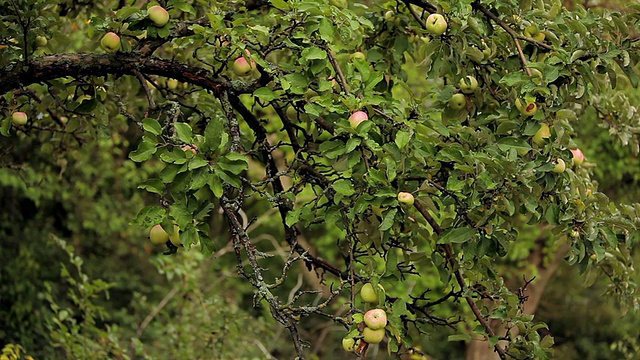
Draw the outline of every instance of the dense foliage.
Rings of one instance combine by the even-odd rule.
[[[640,122],[634,102],[640,78],[637,74],[640,6],[632,4],[618,12],[557,1],[365,1],[361,2],[301,0],[118,2],[93,3],[34,0],[0,0],[0,102],[2,106],[0,175],[2,251],[0,276],[1,334],[9,358],[28,353],[45,358],[236,358],[345,356],[339,338],[354,339],[354,354],[369,357],[446,357],[529,359],[551,358],[554,330],[533,316],[557,268],[582,273],[624,311],[639,309],[632,251],[639,237],[638,161]],[[604,357],[637,357],[638,338],[624,339],[633,330],[622,330],[609,348],[598,349]],[[363,313],[372,308],[384,309],[387,317],[380,342],[367,335],[376,328]],[[363,302],[359,290],[370,281],[373,301]],[[543,301],[541,315],[563,327]],[[157,247],[143,239],[156,224],[167,232],[150,234]],[[599,190],[596,175],[615,198],[619,204]],[[573,352],[596,351],[575,343]],[[622,179],[629,186],[616,189]]]

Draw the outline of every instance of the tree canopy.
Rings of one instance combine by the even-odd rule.
[[[640,4],[613,9],[553,0],[509,1],[480,0],[442,1],[249,0],[220,2],[169,0],[160,2],[0,0],[1,189],[6,212],[1,229],[10,241],[11,258],[24,259],[14,270],[3,270],[1,279],[50,278],[43,266],[63,267],[55,279],[69,285],[45,288],[6,286],[8,343],[38,346],[23,339],[29,326],[49,328],[51,340],[66,356],[86,357],[86,339],[97,338],[94,356],[132,358],[146,354],[143,332],[179,290],[208,307],[238,303],[239,294],[250,294],[250,302],[270,318],[289,332],[288,347],[281,356],[318,354],[309,326],[323,322],[337,330],[355,356],[428,357],[423,338],[467,343],[467,359],[483,354],[503,359],[550,359],[554,341],[546,325],[533,317],[549,279],[564,261],[592,280],[605,278],[606,293],[625,311],[639,309],[632,254],[639,237],[640,207],[633,195],[617,203],[598,188],[596,160],[622,167],[638,165],[640,122],[637,111]],[[158,278],[141,275],[150,270],[142,261],[152,261],[175,287],[126,342],[117,329],[127,316],[125,309],[153,288]],[[47,315],[17,305],[26,294],[37,295],[49,308]],[[218,267],[241,276],[225,287],[206,270]],[[264,356],[263,352],[221,346],[213,350],[226,356]],[[100,275],[97,259],[108,259],[110,279],[89,279],[84,271]],[[369,320],[369,309],[383,309],[386,315],[381,331]],[[133,258],[130,280],[113,259]],[[218,286],[230,292],[226,300],[208,297],[208,290]],[[264,343],[272,330],[255,327],[249,332]],[[161,244],[153,248],[143,239],[155,225],[163,227],[151,239]],[[58,250],[47,258],[43,236]],[[164,340],[168,343],[182,331],[173,327]],[[174,347],[183,356],[207,356]],[[206,310],[207,318],[216,319],[222,310]],[[202,288],[192,282],[200,275],[207,280]],[[627,157],[619,161],[611,158],[614,149]],[[184,312],[199,310],[185,301]],[[82,310],[69,315],[68,305]]]

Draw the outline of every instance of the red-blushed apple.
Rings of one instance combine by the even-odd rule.
[[[440,14],[435,13],[429,15],[426,21],[426,30],[430,33],[436,35],[441,35],[446,32],[447,26],[447,22],[444,17]]]
[[[478,82],[476,78],[472,76],[464,76],[459,82],[459,87],[463,94],[471,94],[476,90],[478,86]]]
[[[344,338],[342,339],[342,343],[343,349],[347,352],[354,352],[356,343],[356,340],[352,338]]]
[[[180,149],[182,150],[186,152],[187,151],[191,151],[195,156],[198,152],[198,148],[197,145],[193,144],[189,145],[185,145]]]
[[[573,155],[572,164],[576,166],[579,166],[584,163],[585,159],[585,157],[583,153],[580,149],[572,149],[570,150]]]
[[[150,231],[149,236],[150,239],[153,244],[158,245],[166,243],[169,239],[169,235],[163,228],[160,224],[156,224],[158,225],[153,226]]]
[[[517,98],[515,104],[517,109],[521,112],[522,115],[527,116],[531,116],[535,114],[537,110],[537,105],[536,103],[532,101],[528,101],[523,105],[521,100]]]
[[[371,309],[365,313],[364,318],[365,325],[369,328],[373,330],[382,329],[387,325],[387,317],[386,312],[382,309]]]
[[[367,343],[372,344],[376,344],[380,343],[384,339],[385,333],[385,329],[383,328],[379,329],[375,329],[375,330],[368,327],[365,327],[362,332],[363,338],[362,340]]]
[[[169,19],[169,14],[166,9],[158,5],[150,7],[147,11],[150,19],[154,24],[154,25],[158,27],[162,27],[168,23]]]
[[[403,205],[412,206],[414,203],[414,197],[411,193],[405,192],[399,192],[397,196],[397,199],[399,203]]]
[[[460,93],[455,93],[451,98],[448,104],[448,105],[451,109],[458,110],[462,110],[466,105],[466,97],[464,94]]]
[[[109,33],[105,34],[101,40],[100,44],[101,46],[105,51],[113,53],[119,50],[121,45],[120,42],[120,38],[116,33],[112,32],[107,32]]]
[[[244,57],[240,57],[235,60],[233,64],[233,68],[234,72],[238,75],[245,75],[249,73],[252,69],[251,65]]]
[[[352,128],[355,129],[359,126],[358,125],[364,121],[368,120],[368,116],[366,112],[362,111],[355,111],[349,118],[349,122]]]
[[[546,143],[546,139],[549,139],[551,136],[549,124],[544,123],[539,124],[541,125],[540,129],[534,134],[533,138],[533,142],[537,145],[541,147],[545,145]]]
[[[564,160],[560,158],[557,158],[555,162],[555,167],[551,170],[555,173],[560,173],[564,172],[566,168],[566,164]]]
[[[375,291],[371,283],[367,283],[365,284],[364,284],[360,291],[360,295],[363,302],[368,303],[378,303],[379,301],[379,296]]]
[[[12,123],[15,125],[24,125],[27,123],[28,119],[28,117],[26,113],[22,112],[14,112],[12,115]]]

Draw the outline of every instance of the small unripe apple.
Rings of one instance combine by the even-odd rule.
[[[120,42],[120,38],[116,33],[112,32],[107,32],[109,33],[105,34],[101,40],[100,44],[103,49],[108,52],[115,52],[119,50],[121,45]]]
[[[38,35],[35,40],[36,45],[39,47],[44,47],[47,45],[48,41],[49,40],[45,37],[46,36]]]
[[[343,349],[347,352],[354,352],[355,348],[356,340],[352,338],[344,338],[342,339],[342,343]]]
[[[169,239],[169,235],[163,228],[160,224],[156,224],[158,225],[153,226],[150,231],[149,236],[150,239],[153,244],[157,245],[166,243]]]
[[[392,21],[395,17],[395,12],[392,10],[388,10],[384,15],[385,20],[390,21]]]
[[[179,83],[180,82],[176,79],[171,78],[167,80],[167,86],[170,90],[174,90],[178,87]]]
[[[460,93],[455,93],[451,98],[448,104],[448,105],[451,109],[458,110],[465,108],[466,104],[466,97],[464,94]]]
[[[465,94],[471,94],[476,90],[478,86],[478,82],[476,78],[472,76],[464,76],[459,82],[459,87],[461,91]]]
[[[399,192],[397,196],[397,199],[400,204],[411,206],[414,204],[414,197],[411,193],[405,192]]]
[[[180,229],[178,225],[174,223],[173,228],[173,232],[169,237],[169,239],[173,245],[177,247],[181,245],[181,241],[179,235],[179,231]]]
[[[350,55],[350,59],[352,60],[357,58],[359,59],[366,60],[366,56],[363,52],[357,51]]]
[[[383,328],[375,330],[368,327],[365,327],[362,332],[363,337],[363,341],[370,344],[376,344],[380,343],[384,339],[385,333],[385,329]]]
[[[555,167],[551,170],[555,173],[560,173],[564,172],[566,168],[566,164],[564,160],[560,158],[557,158],[555,162]]]
[[[387,325],[387,317],[386,312],[382,309],[371,309],[365,313],[364,318],[365,325],[369,328],[373,330],[382,329]]]
[[[430,33],[436,35],[441,35],[446,32],[447,26],[447,22],[444,17],[440,14],[434,14],[429,15],[426,21],[426,30]]]
[[[362,111],[355,111],[349,118],[349,122],[352,128],[355,129],[357,128],[359,124],[363,122],[368,120],[368,116],[366,112]]]
[[[27,123],[28,119],[27,114],[23,112],[14,112],[12,115],[12,123],[15,125],[24,125]]]
[[[168,23],[169,19],[169,14],[166,9],[158,5],[150,7],[147,11],[150,19],[154,24],[154,25],[158,27],[162,27]]]
[[[538,29],[536,25],[531,25],[526,28],[525,29],[524,34],[525,36],[541,42],[545,39],[546,35]]]
[[[579,166],[584,163],[585,159],[585,157],[583,153],[580,149],[572,149],[569,151],[571,151],[573,155],[572,164],[576,166]]]
[[[546,139],[550,138],[551,135],[549,126],[545,123],[541,123],[541,126],[539,130],[534,134],[533,138],[533,142],[539,146],[544,146],[546,142],[545,138]]]
[[[252,60],[250,64],[245,57],[238,57],[234,62],[232,67],[234,72],[238,75],[245,75],[249,73],[252,69],[255,63]]]
[[[363,302],[368,303],[378,303],[379,301],[379,296],[375,291],[371,283],[367,283],[365,284],[364,284],[360,291],[360,295]]]

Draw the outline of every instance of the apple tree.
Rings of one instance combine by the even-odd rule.
[[[254,302],[266,304],[272,316],[290,332],[292,350],[303,359],[309,340],[299,331],[311,317],[326,318],[344,328],[344,349],[364,356],[381,348],[393,355],[419,354],[420,338],[447,329],[450,341],[466,341],[501,359],[549,358],[553,339],[539,335],[546,325],[534,321],[528,290],[536,285],[536,277],[510,279],[502,270],[504,261],[523,245],[527,223],[545,231],[537,274],[542,276],[548,264],[565,260],[582,271],[601,272],[611,282],[607,294],[631,310],[638,308],[630,251],[639,236],[640,204],[613,204],[590,177],[594,166],[576,144],[583,113],[595,114],[608,138],[638,154],[640,126],[637,111],[620,87],[637,85],[639,5],[632,5],[622,13],[563,6],[561,0],[499,1],[378,1],[256,0],[217,2],[170,0],[158,3],[109,1],[95,3],[40,0],[0,0],[0,84],[3,143],[11,144],[29,139],[41,147],[31,149],[55,158],[118,131],[138,141],[130,150],[129,161],[156,166],[158,170],[138,185],[152,197],[131,223],[153,231],[152,240],[164,244],[166,255],[180,256],[184,251],[214,252],[230,240],[239,273],[255,290]],[[278,215],[270,234],[289,251],[283,259],[270,257],[271,245],[256,242],[249,231],[265,211]],[[320,280],[324,291],[296,282],[290,275],[301,271]],[[371,308],[382,309],[384,324],[368,322],[364,314]],[[210,220],[223,213],[224,231]],[[369,282],[366,295],[361,299],[360,288]]]

